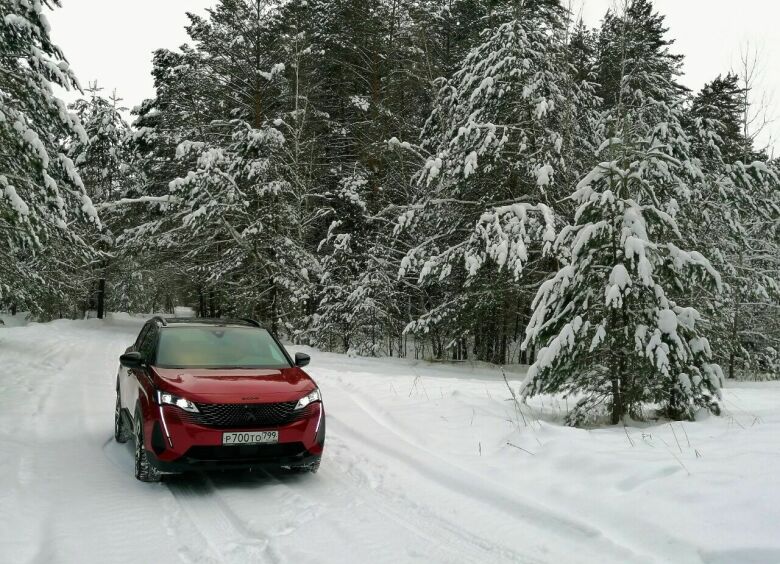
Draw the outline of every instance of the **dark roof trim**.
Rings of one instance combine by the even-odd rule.
[[[248,326],[262,328],[264,327],[256,320],[245,318],[232,319],[228,318],[177,318],[175,317],[165,318],[161,316],[155,316],[152,320],[162,326],[179,325],[207,325],[220,326],[229,325]]]

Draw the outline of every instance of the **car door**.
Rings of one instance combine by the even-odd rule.
[[[159,332],[157,327],[154,323],[150,323],[148,329],[144,334],[139,345],[138,350],[146,361],[142,367],[132,370],[134,383],[135,385],[132,389],[133,397],[130,398],[131,403],[127,406],[134,408],[137,400],[142,395],[151,401],[151,396],[154,392],[154,388],[149,368],[154,361],[158,336]]]
[[[122,406],[128,409],[132,416],[135,403],[135,398],[137,398],[137,392],[132,392],[133,389],[137,387],[137,384],[133,370],[120,365],[119,372],[119,383]],[[143,327],[134,343],[126,349],[125,353],[139,351],[141,343],[148,332],[150,328],[150,324],[146,323]]]

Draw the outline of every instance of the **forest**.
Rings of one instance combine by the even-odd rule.
[[[761,119],[750,62],[714,77],[698,92],[681,85],[684,58],[675,52],[674,33],[649,0],[628,0],[590,29],[561,0],[216,0],[206,15],[188,14],[188,44],[153,53],[154,96],[133,109],[73,68],[51,38],[47,14],[59,0],[0,0],[0,307],[46,320],[115,312],[172,312],[176,305],[190,306],[202,317],[252,317],[289,342],[357,355],[532,365],[518,395],[562,394],[576,398],[567,420],[576,425],[604,415],[614,424],[626,417],[644,418],[651,408],[673,419],[693,419],[701,409],[719,413],[720,388],[726,378],[780,378],[780,164],[760,142]],[[55,86],[82,93],[70,106],[55,95]]]

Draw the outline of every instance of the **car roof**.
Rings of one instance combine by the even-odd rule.
[[[159,325],[164,327],[179,326],[205,326],[228,327],[248,327],[263,328],[259,322],[249,319],[232,319],[210,318],[189,318],[169,317],[157,316],[152,319]]]

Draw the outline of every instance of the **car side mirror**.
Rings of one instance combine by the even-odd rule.
[[[144,358],[140,352],[130,352],[124,354],[120,356],[120,363],[123,367],[131,369],[136,369],[141,368],[144,364]]]
[[[307,354],[299,352],[295,354],[295,365],[298,367],[302,367],[306,366],[310,363],[311,357]]]

